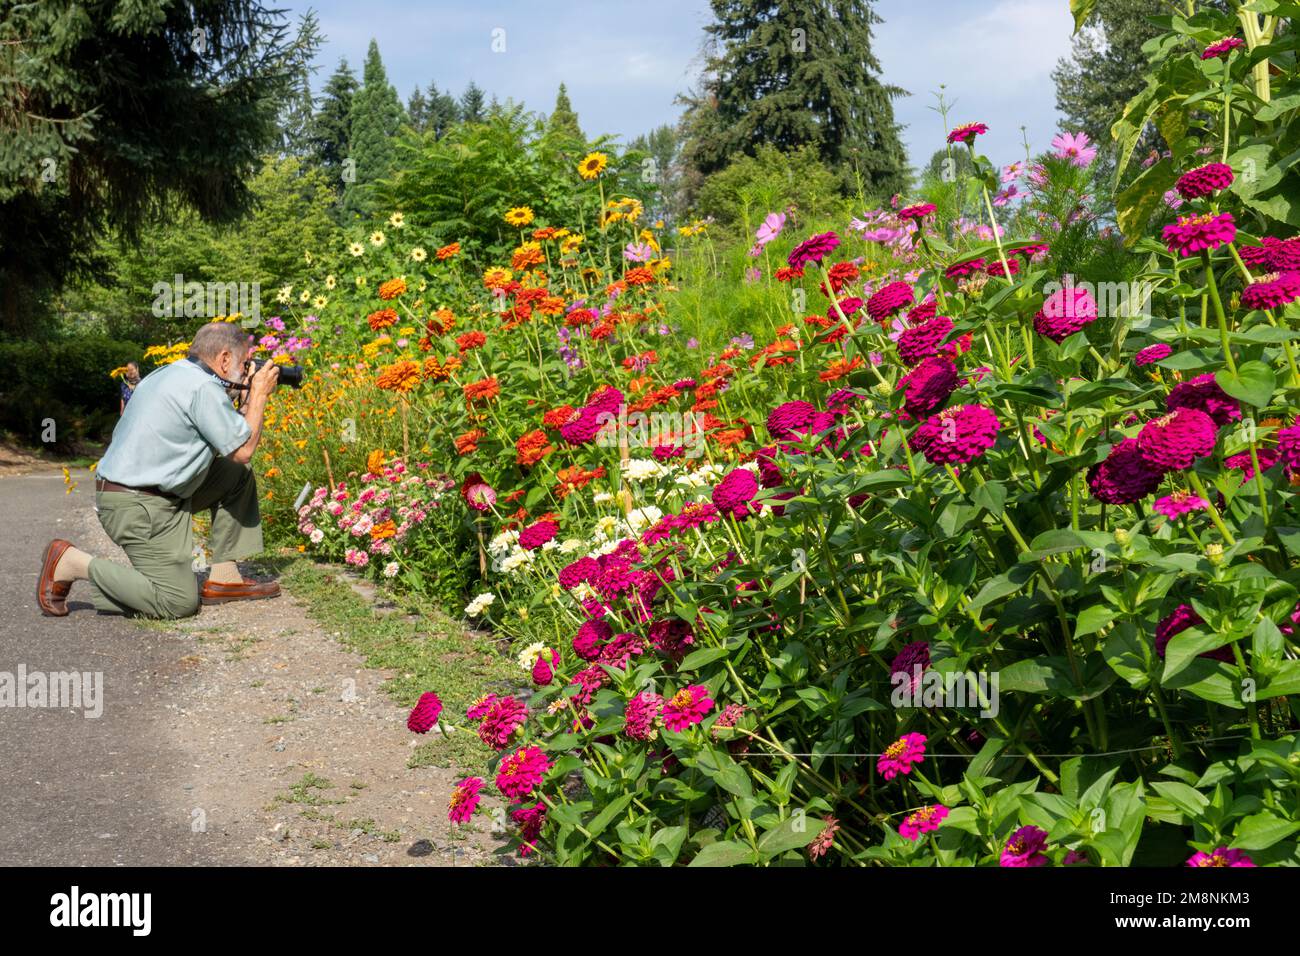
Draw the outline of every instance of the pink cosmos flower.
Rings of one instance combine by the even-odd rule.
[[[995,194],[992,201],[994,206],[1002,207],[1007,205],[1021,194],[1014,183],[1007,186]]]
[[[1016,182],[1025,172],[1025,163],[1020,161],[1014,161],[1003,168],[1001,175],[1001,181],[1004,185]]]
[[[1167,190],[1162,197],[1167,207],[1173,210],[1178,210],[1184,203],[1184,199],[1180,196],[1176,190]]]
[[[980,457],[996,444],[1000,422],[992,410],[980,405],[963,405],[949,408],[928,419],[917,428],[909,442],[920,451],[931,464],[966,464]]]
[[[948,144],[963,143],[969,145],[973,143],[975,137],[987,133],[989,127],[982,123],[969,123],[954,128],[947,136]]]
[[[1171,495],[1157,499],[1153,507],[1158,512],[1172,520],[1186,514],[1204,510],[1208,510],[1209,504],[1206,500],[1188,492],[1178,491]]]
[[[1300,272],[1289,271],[1262,276],[1256,281],[1246,286],[1241,295],[1241,304],[1247,308],[1264,310],[1278,309],[1300,298]]]
[[[924,807],[907,816],[899,826],[899,834],[909,840],[916,841],[920,839],[922,834],[938,830],[943,821],[949,813],[949,808],[941,804]]]
[[[1211,454],[1216,443],[1217,427],[1210,415],[1196,408],[1181,407],[1144,425],[1137,437],[1138,448],[1142,456],[1150,465],[1167,471],[1184,470],[1193,466],[1196,459]]]
[[[1060,343],[1096,320],[1098,316],[1097,303],[1086,287],[1068,284],[1048,296],[1034,319],[1034,329],[1055,342]]]
[[[1188,860],[1186,865],[1190,867],[1205,867],[1252,868],[1256,866],[1248,855],[1240,850],[1223,847],[1217,847],[1208,854],[1202,851],[1198,851]]]
[[[1134,365],[1140,367],[1156,363],[1173,354],[1173,348],[1165,343],[1156,343],[1140,350],[1134,358]]]
[[[436,724],[443,706],[436,693],[428,692],[422,694],[417,703],[408,716],[407,727],[413,732],[420,734],[425,734]]]
[[[701,685],[691,685],[680,690],[672,697],[664,701],[661,714],[664,726],[671,731],[680,732],[702,721],[713,708],[715,703],[708,695],[707,688]]]
[[[914,764],[920,763],[924,757],[927,739],[925,735],[910,732],[888,746],[878,759],[876,770],[888,781],[893,779],[900,773],[906,775],[910,773]]]
[[[530,746],[521,748],[501,761],[496,778],[496,786],[503,795],[512,800],[518,800],[528,795],[541,783],[550,767],[550,763],[546,756],[539,748]]]
[[[779,236],[783,229],[787,218],[785,213],[774,213],[767,214],[764,221],[759,227],[756,233],[756,244],[760,248],[774,240]]]
[[[1162,235],[1168,249],[1185,257],[1197,252],[1210,251],[1233,240],[1236,234],[1235,221],[1230,213],[1215,214],[1209,213],[1203,215],[1180,217],[1176,223],[1165,226]]]
[[[1035,826],[1029,825],[1020,828],[1012,833],[1001,853],[1000,866],[1008,868],[1023,868],[1045,866],[1049,859],[1041,852],[1046,848],[1047,832]]]
[[[1244,45],[1243,40],[1234,36],[1224,38],[1206,47],[1201,56],[1202,61],[1217,57],[1226,58],[1233,50]]]
[[[1097,148],[1090,144],[1090,139],[1084,131],[1073,134],[1061,133],[1052,139],[1051,145],[1056,151],[1054,155],[1058,158],[1070,160],[1073,165],[1082,168],[1088,167],[1096,157],[1098,152]]]
[[[1190,170],[1181,175],[1174,186],[1182,198],[1189,200],[1202,198],[1229,187],[1234,182],[1234,175],[1231,167],[1225,164],[1216,162],[1203,165]]]
[[[457,783],[453,790],[449,801],[448,818],[452,823],[464,823],[470,820],[481,799],[479,793],[484,781],[479,777],[464,778]]]

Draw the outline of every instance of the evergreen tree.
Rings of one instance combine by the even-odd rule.
[[[1141,50],[1143,43],[1161,32],[1161,28],[1147,18],[1165,13],[1159,0],[1098,0],[1087,25],[1073,38],[1071,55],[1059,61],[1052,74],[1063,125],[1072,132],[1082,130],[1097,144],[1101,152],[1099,158],[1103,170],[1113,170],[1115,159],[1111,127],[1121,116],[1128,101],[1145,88],[1148,60]],[[1158,144],[1158,138],[1153,127],[1145,132],[1137,147],[1139,155]]]
[[[353,162],[354,181],[345,183],[343,210],[349,214],[365,214],[371,207],[370,184],[390,174],[394,158],[392,143],[406,117],[396,90],[388,81],[376,41],[371,39],[363,72],[362,85],[353,98],[350,113],[350,142],[349,157]]]
[[[859,177],[866,189],[881,195],[897,191],[906,185],[907,163],[891,101],[905,91],[880,81],[880,64],[872,52],[872,26],[880,21],[869,0],[829,0],[812,6],[802,0],[710,0],[716,22],[706,27],[709,44],[703,93],[690,102],[695,113],[686,124],[693,137],[686,154],[703,175],[717,171],[742,152],[752,155],[761,143],[786,151],[801,145],[812,146],[826,164],[839,169],[847,185]]]
[[[314,103],[310,84],[311,68],[304,65],[297,73],[293,83],[293,89],[281,112],[279,123],[280,131],[279,151],[284,155],[305,158],[312,154],[311,138],[314,112]]]
[[[99,272],[104,263],[96,253],[97,239],[113,229],[130,243],[150,221],[188,207],[206,221],[233,221],[253,204],[247,183],[277,139],[279,109],[297,72],[311,59],[320,40],[311,17],[304,18],[295,37],[282,12],[254,0],[202,0],[181,4],[165,0],[135,0],[131,3],[43,0],[39,3],[6,3],[0,23],[0,323],[11,333],[33,328],[49,296],[69,277]]]
[[[324,171],[331,186],[341,193],[344,187],[344,161],[348,158],[351,135],[351,106],[359,84],[346,59],[341,59],[337,68],[326,83],[321,96],[319,109],[312,121],[311,142],[315,163]]]
[[[409,124],[418,132],[424,132],[428,127],[430,116],[430,102],[421,92],[417,84],[410,97],[406,107]]]
[[[586,140],[580,127],[578,117],[573,109],[564,83],[561,83],[558,90],[555,106],[547,122],[547,132],[557,135],[565,136],[580,140]]]
[[[437,138],[443,137],[460,118],[460,109],[456,99],[449,93],[438,91],[435,85],[431,83],[428,92],[428,119],[426,129]]]
[[[459,117],[462,122],[471,123],[481,123],[486,119],[485,96],[481,88],[471,81],[462,95],[459,102]]]

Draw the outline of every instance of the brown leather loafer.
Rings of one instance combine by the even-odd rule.
[[[71,582],[54,582],[55,570],[63,554],[72,546],[71,542],[61,539],[55,539],[46,546],[37,584],[37,603],[44,616],[65,616],[69,613],[66,604],[66,599],[71,587]]]
[[[239,583],[226,583],[205,581],[199,594],[202,605],[213,605],[244,600],[257,600],[277,597],[281,594],[279,584],[275,581],[259,582],[245,578]]]

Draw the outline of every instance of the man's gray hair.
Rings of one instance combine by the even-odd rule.
[[[225,322],[211,322],[200,327],[195,334],[189,349],[189,356],[207,361],[214,360],[224,351],[229,350],[237,357],[241,356],[249,347],[249,336],[239,323]]]

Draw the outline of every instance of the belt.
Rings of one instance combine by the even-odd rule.
[[[104,492],[119,492],[136,493],[172,499],[177,497],[156,487],[133,487],[120,484],[101,478],[96,478],[95,485],[97,491]]]

